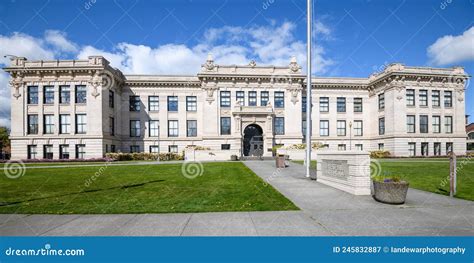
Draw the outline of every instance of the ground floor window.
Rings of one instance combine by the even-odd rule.
[[[131,146],[130,147],[130,153],[136,153],[140,152],[140,147],[137,145],[133,145]]]
[[[412,142],[411,142],[407,144],[409,145],[408,146],[409,156],[416,156],[416,143]]]
[[[176,145],[170,145],[169,148],[169,152],[172,153],[178,153],[178,146]]]
[[[449,142],[450,143],[446,143],[446,155],[453,151],[453,143]]]
[[[220,129],[221,135],[230,135],[231,133],[231,118],[229,117],[221,117],[220,125]]]
[[[429,150],[428,152],[429,146],[429,144],[427,143],[421,143],[421,155],[424,156],[428,156]]]
[[[436,156],[440,156],[441,154],[441,143],[434,143],[434,155]]]
[[[363,151],[363,144],[355,144],[355,147],[357,151]]]
[[[230,150],[230,144],[221,144],[221,150]]]
[[[116,149],[116,146],[115,145],[111,145],[110,147],[110,151],[113,153],[115,153]]]
[[[44,145],[44,159],[53,159],[54,155],[53,154],[53,146],[51,145]]]
[[[60,153],[60,159],[69,159],[69,145],[60,145],[60,150],[59,155]]]
[[[159,146],[150,146],[150,150],[149,148],[150,153],[159,153]]]
[[[83,144],[79,144],[77,145],[76,146],[76,159],[84,159],[85,157],[85,145]]]
[[[338,144],[338,150],[341,151],[345,151],[346,149],[346,145],[344,144]]]
[[[27,148],[28,154],[27,158],[30,159],[37,159],[37,145],[28,145]]]
[[[379,143],[378,146],[378,150],[379,150],[383,151],[384,149],[384,144],[383,143]]]

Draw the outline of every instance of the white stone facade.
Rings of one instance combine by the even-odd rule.
[[[111,67],[106,59],[100,56],[92,56],[87,60],[31,61],[18,57],[4,70],[11,74],[11,121],[12,159],[73,158],[101,158],[108,152],[183,152],[188,145],[202,146],[223,156],[232,154],[272,156],[272,148],[277,145],[288,146],[303,143],[305,77],[294,59],[285,67],[255,65],[254,61],[245,66],[224,66],[215,64],[210,55],[196,76],[126,75]],[[327,144],[330,150],[375,150],[382,148],[397,156],[422,155],[422,149],[426,155],[445,155],[448,148],[461,155],[466,153],[466,133],[464,123],[465,107],[464,94],[467,75],[462,68],[441,69],[405,66],[401,64],[392,64],[380,73],[364,78],[313,78],[312,141]],[[414,132],[408,132],[407,116],[415,116]],[[406,94],[414,91],[414,106],[407,105],[411,97]],[[384,132],[379,132],[379,118],[384,118]],[[428,121],[427,126],[419,123],[421,118]]]

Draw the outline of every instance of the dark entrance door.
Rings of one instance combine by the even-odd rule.
[[[255,124],[250,124],[252,125],[247,126],[244,131],[244,141],[243,150],[244,156],[262,156],[263,154],[263,132],[261,127],[260,126]]]

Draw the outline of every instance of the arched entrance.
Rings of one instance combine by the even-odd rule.
[[[243,152],[244,156],[262,156],[263,154],[263,131],[261,127],[259,125],[255,124],[251,124],[246,127],[244,131],[243,148]]]

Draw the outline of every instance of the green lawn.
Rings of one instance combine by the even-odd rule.
[[[315,160],[311,160],[310,168],[312,169],[316,169],[316,162]],[[304,165],[304,161],[302,160],[292,160],[292,162],[297,163],[303,165]]]
[[[55,168],[43,168],[27,169],[26,174],[18,179],[9,179],[4,175],[4,171],[0,169],[0,213],[69,214],[144,213],[239,211],[298,210],[295,205],[272,187],[266,184],[248,168],[240,162],[227,163],[203,163],[204,173],[193,180],[183,176],[181,170],[181,164],[171,164],[128,166],[114,166]],[[90,180],[94,174],[98,174],[95,181]]]

